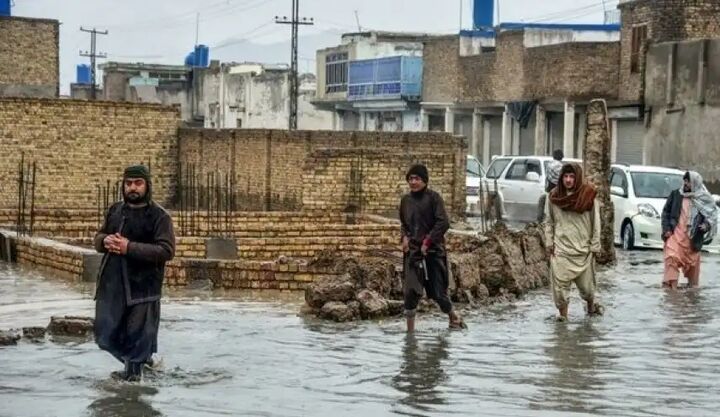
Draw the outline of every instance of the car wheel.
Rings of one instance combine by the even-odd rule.
[[[631,222],[627,222],[624,226],[622,230],[622,246],[624,250],[634,250],[634,228]]]

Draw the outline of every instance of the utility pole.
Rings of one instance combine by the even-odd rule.
[[[291,63],[290,86],[290,103],[289,130],[297,130],[297,122],[299,86],[298,67],[298,33],[299,25],[314,25],[313,19],[304,18],[300,19],[299,14],[299,0],[292,0],[292,17],[289,21],[285,15],[282,19],[277,16],[275,18],[276,24],[287,24],[291,25]]]
[[[98,34],[104,35],[108,35],[109,32],[107,30],[103,31],[99,31],[95,28],[91,29],[86,29],[81,26],[80,30],[91,34],[91,47],[90,52],[86,51],[80,51],[80,56],[86,57],[90,57],[91,61],[91,96],[93,100],[97,99],[96,67],[96,58],[106,58],[108,54],[102,53],[97,53],[96,48],[97,42],[96,38]]]

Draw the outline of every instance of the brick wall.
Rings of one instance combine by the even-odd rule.
[[[460,93],[458,90],[460,84],[458,78],[460,74],[459,67],[460,63],[459,54],[459,42],[457,37],[453,36],[434,38],[426,41],[424,45],[423,56],[423,74],[422,93],[423,101],[444,103],[456,101]]]
[[[454,97],[448,97],[430,87],[425,88],[423,100],[429,102],[447,101],[454,98],[463,102],[499,102],[553,98],[573,98],[578,99],[598,97],[616,98],[618,94],[618,64],[620,48],[617,43],[600,42],[594,43],[569,43],[529,48],[524,47],[524,32],[520,30],[511,30],[498,33],[495,51],[484,51],[477,55],[458,57],[459,37],[425,43],[425,60],[424,85],[440,85],[444,90],[460,92]],[[451,63],[458,60],[457,66]],[[445,60],[452,64],[446,65]]]
[[[720,3],[716,0],[636,0],[618,5],[622,14],[620,80],[620,98],[628,100],[641,100],[644,95],[643,75],[645,71],[645,52],[650,45],[658,43],[720,37]],[[641,52],[640,69],[637,73],[630,73],[630,60],[632,49],[632,28],[639,25],[647,25],[647,35],[648,43]]]
[[[6,96],[29,97],[57,97],[59,93],[59,22],[55,20],[0,16],[0,97]]]
[[[335,274],[320,268],[315,268],[304,263],[292,262],[288,263],[245,261],[216,261],[181,259],[171,261],[166,265],[165,278],[165,285],[173,287],[182,287],[197,281],[212,281],[214,288],[235,289],[269,289],[294,291],[303,290],[311,283],[317,280]]]
[[[342,200],[332,202],[332,207],[345,209],[357,202],[354,195],[337,192],[335,182],[309,179],[307,175],[324,176],[322,168],[312,166],[316,163],[326,164],[325,159],[317,160],[311,156],[319,149],[352,150],[366,149],[406,155],[403,160],[397,160],[395,168],[398,172],[406,170],[409,162],[418,155],[433,154],[444,154],[443,163],[454,160],[454,176],[440,175],[434,180],[434,171],[448,173],[445,164],[435,166],[435,159],[430,161],[431,185],[437,189],[445,191],[446,203],[449,211],[462,216],[465,208],[465,157],[467,146],[465,139],[442,133],[410,133],[303,131],[293,132],[270,130],[227,130],[181,129],[179,143],[179,160],[194,164],[198,174],[202,176],[216,169],[233,174],[242,205],[257,210],[298,210],[305,207],[305,202],[312,202],[303,195],[308,189],[307,182],[314,182],[313,195],[321,195],[327,192]],[[364,202],[371,202],[373,197],[396,196],[397,184],[393,181],[391,188],[386,188],[379,176],[375,175],[367,178],[363,186],[366,192],[372,192]],[[386,212],[389,208],[384,201],[381,206],[360,206],[362,211]],[[373,166],[379,159],[373,162],[362,156],[364,166]],[[345,173],[350,171],[352,166],[346,166]],[[386,167],[391,161],[387,161],[382,164]],[[397,207],[397,200],[392,207]]]
[[[355,207],[362,207],[364,212],[396,216],[400,199],[407,193],[407,184],[405,179],[406,169],[414,163],[421,162],[431,168],[431,187],[445,197],[450,205],[455,195],[454,179],[456,174],[456,164],[455,155],[437,154],[409,154],[361,148],[359,149],[320,149],[313,152],[306,161],[306,167],[303,197],[303,206],[305,210],[339,211],[354,211]]]
[[[45,239],[31,238],[24,238],[22,237],[16,240],[17,262],[22,265],[31,266],[40,270],[68,280],[78,282],[82,280],[84,269],[84,257],[95,255],[93,250],[85,249]]]
[[[35,208],[82,208],[93,209],[97,207],[97,187],[109,180],[114,182],[120,179],[124,167],[131,164],[151,161],[153,174],[155,199],[164,205],[173,191],[177,169],[176,133],[179,121],[179,112],[177,108],[157,105],[50,99],[0,99],[0,177],[4,180],[0,187],[0,208],[17,207],[17,189],[18,167],[23,152],[27,161],[37,161],[37,184],[35,192]]]

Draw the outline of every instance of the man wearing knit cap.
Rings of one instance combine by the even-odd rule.
[[[451,328],[462,328],[466,327],[459,315],[454,311],[452,303],[447,293],[448,285],[448,266],[444,242],[444,236],[449,228],[449,220],[445,210],[443,199],[438,193],[428,188],[429,176],[427,168],[419,164],[411,167],[407,173],[406,178],[411,192],[403,197],[400,204],[400,212],[402,248],[404,255],[404,269],[403,290],[408,332],[413,332],[415,325],[415,315],[418,304],[424,293],[439,305],[442,311],[449,316],[449,324]]]
[[[143,366],[151,361],[151,355],[157,351],[157,339],[160,315],[160,301],[165,263],[174,257],[175,239],[171,217],[166,211],[152,200],[152,183],[149,170],[143,165],[127,167],[123,175],[123,200],[110,207],[103,225],[94,238],[94,245],[97,251],[105,254],[101,265],[96,291],[95,340],[100,348],[107,351],[125,365],[124,371],[112,375],[130,381],[141,381]]]

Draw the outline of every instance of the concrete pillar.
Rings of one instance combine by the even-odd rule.
[[[580,113],[578,120],[578,127],[577,131],[578,143],[577,155],[583,155],[585,139],[586,139],[587,117],[586,113]]]
[[[473,113],[472,135],[471,148],[471,154],[479,159],[482,154],[483,140],[483,118],[481,114],[476,109]]]
[[[420,114],[421,124],[421,131],[425,132],[429,131],[429,115],[428,111],[424,108],[421,108]]]
[[[454,133],[454,121],[455,119],[453,110],[449,107],[447,107],[445,113],[445,132],[450,133]]]
[[[535,146],[535,155],[547,155],[547,144],[548,140],[547,129],[547,114],[545,109],[541,105],[537,105],[536,108]]]
[[[618,135],[618,122],[616,118],[611,121],[611,152],[610,156],[611,160],[611,163],[617,163]]]
[[[482,153],[483,159],[482,159],[484,167],[486,168],[490,165],[492,155],[490,153],[491,129],[491,125],[488,120],[484,120],[483,125],[483,134]]]
[[[575,126],[575,106],[573,102],[565,101],[564,118],[564,131],[563,150],[565,157],[572,158],[575,156],[574,150]]]
[[[512,129],[512,153],[515,155],[519,155],[520,153],[521,131],[519,122],[511,117]]]
[[[501,153],[504,155],[509,155],[512,151],[512,118],[508,111],[508,107],[506,104],[502,119],[502,140]]]
[[[341,123],[338,111],[333,111],[332,129],[335,131],[339,131],[342,130],[340,126],[342,124]]]

